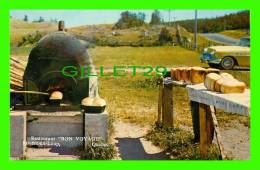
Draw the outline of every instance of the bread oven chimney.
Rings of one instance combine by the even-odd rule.
[[[65,22],[63,21],[59,21],[58,24],[58,31],[65,31]]]

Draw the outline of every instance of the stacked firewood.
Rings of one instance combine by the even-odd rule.
[[[22,89],[23,85],[23,75],[25,70],[26,64],[24,61],[20,60],[17,59],[11,56],[10,59],[10,88],[13,90],[18,90]]]

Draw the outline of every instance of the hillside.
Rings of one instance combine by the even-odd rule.
[[[241,11],[241,12],[230,14],[223,16],[214,18],[210,18],[198,19],[198,32],[202,33],[215,32],[220,32],[226,30],[249,29],[250,29],[250,12],[248,11]],[[190,32],[193,32],[194,26],[194,19],[188,19],[190,20],[177,21],[177,23],[186,29]]]
[[[23,36],[27,35],[28,34],[33,34],[37,31],[38,31],[43,34],[45,34],[49,32],[57,30],[57,24],[47,22],[37,23],[25,22],[21,20],[15,19],[11,18],[13,19],[10,19],[10,44],[12,45],[16,45],[22,40]]]
[[[135,27],[124,29],[112,29],[114,25],[110,24],[103,24],[99,25],[89,25],[71,28],[67,31],[77,36],[78,38],[87,40],[98,45],[119,46],[154,46],[156,43],[158,39],[161,29],[165,26],[161,25],[152,26],[148,25],[149,24],[143,26]],[[170,27],[166,26],[170,33],[173,37],[175,37],[176,31],[175,27]]]

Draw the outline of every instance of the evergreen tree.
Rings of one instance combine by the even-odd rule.
[[[158,10],[156,10],[152,13],[151,18],[150,24],[153,25],[157,25],[161,24],[161,20],[162,22],[161,18],[160,13]]]

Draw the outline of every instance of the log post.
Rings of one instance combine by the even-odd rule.
[[[58,31],[64,31],[65,29],[65,22],[63,21],[59,21],[58,24]]]
[[[159,80],[158,84],[159,82],[159,88],[158,103],[158,112],[157,119],[157,123],[161,124],[162,122],[162,102],[163,98],[162,100],[163,96],[163,77],[160,77]]]
[[[173,107],[173,103],[172,88],[172,84],[164,84],[163,87],[163,97],[162,108],[162,120],[163,126],[168,127],[174,127],[173,119],[174,119]]]

